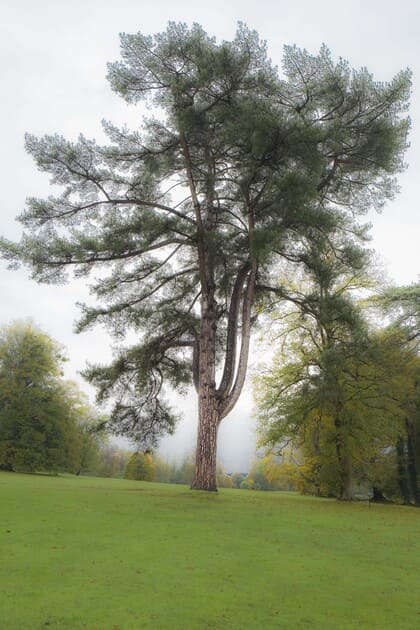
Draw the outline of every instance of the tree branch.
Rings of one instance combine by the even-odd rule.
[[[251,313],[253,301],[257,271],[257,262],[253,261],[248,279],[246,290],[243,303],[241,348],[240,353],[238,369],[234,385],[230,393],[224,399],[221,405],[221,416],[220,420],[224,418],[234,407],[239,397],[244,386],[248,362],[251,326]]]
[[[238,320],[240,304],[240,299],[246,277],[251,267],[249,262],[246,262],[238,272],[232,293],[229,311],[227,330],[227,335],[224,370],[223,375],[217,393],[219,398],[224,398],[232,386],[234,377],[236,358],[238,324]]]
[[[209,287],[208,284],[206,258],[205,253],[204,228],[201,213],[201,209],[197,194],[193,176],[191,159],[184,131],[180,131],[180,140],[186,168],[188,181],[194,208],[196,218],[197,232],[197,240],[199,264],[200,276],[200,280],[203,293],[207,295]]]

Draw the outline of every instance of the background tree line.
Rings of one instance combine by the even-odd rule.
[[[217,464],[217,483],[219,487],[264,490],[296,490],[306,493],[350,499],[368,496],[419,505],[420,437],[420,359],[419,355],[420,285],[383,291],[361,302],[351,296],[353,289],[367,286],[366,259],[355,257],[363,263],[356,275],[354,264],[350,278],[348,264],[333,264],[331,256],[322,274],[322,256],[318,256],[310,285],[288,286],[283,282],[282,294],[287,296],[289,308],[278,311],[274,302],[271,331],[278,348],[271,367],[256,378],[256,389],[260,423],[260,443],[266,450],[265,456],[255,460],[248,472],[227,473]],[[191,484],[194,473],[194,458],[191,453],[180,462],[163,460],[157,453],[126,450],[114,444],[103,430],[104,417],[87,403],[87,399],[75,384],[62,378],[63,348],[30,322],[15,322],[0,331],[0,469],[14,471],[67,472],[171,483]],[[389,324],[380,326],[385,314]]]

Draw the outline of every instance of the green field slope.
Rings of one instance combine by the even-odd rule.
[[[220,628],[232,629],[301,628],[416,629],[420,627],[419,511],[414,508],[344,503],[280,493],[222,490],[216,495],[190,491],[187,487],[108,479],[23,475],[0,473],[0,630],[53,628],[121,630],[143,628],[169,629]]]

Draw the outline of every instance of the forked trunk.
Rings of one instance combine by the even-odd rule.
[[[251,323],[251,314],[257,270],[256,261],[245,264],[239,271],[232,292],[228,323],[224,370],[219,387],[216,389],[215,376],[216,338],[217,321],[215,301],[211,289],[201,300],[201,326],[199,343],[195,344],[193,364],[194,380],[199,400],[199,420],[196,455],[196,473],[191,488],[216,491],[216,468],[217,434],[220,422],[234,407],[244,386],[248,360]],[[236,349],[238,326],[238,319],[241,315],[241,345],[236,371]],[[242,315],[239,314],[242,303]]]
[[[190,149],[184,129],[184,123],[180,121],[180,142],[195,216],[197,232],[197,248],[201,301],[201,316],[199,340],[195,339],[193,354],[193,381],[197,391],[199,400],[199,420],[197,440],[195,476],[191,488],[212,491],[217,491],[216,477],[217,432],[221,420],[229,413],[236,403],[244,385],[248,358],[252,308],[257,272],[257,262],[253,252],[254,210],[247,204],[249,250],[250,260],[244,262],[238,270],[233,286],[228,316],[224,369],[220,385],[217,390],[215,380],[217,315],[217,307],[215,297],[215,265],[216,259],[214,246],[217,234],[217,208],[215,186],[215,162],[210,150],[205,149],[206,163],[205,192],[203,200],[198,192]],[[241,301],[242,303],[242,339],[238,366],[235,379],[236,347]],[[199,176],[202,180],[202,171]]]

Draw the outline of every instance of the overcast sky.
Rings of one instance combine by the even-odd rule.
[[[342,2],[335,0],[252,0],[213,0],[201,7],[198,2],[183,0],[36,0],[15,0],[11,2],[0,0],[0,79],[2,90],[0,105],[0,171],[1,175],[0,234],[15,239],[20,236],[20,226],[14,219],[22,211],[27,196],[46,196],[50,193],[47,175],[40,174],[24,151],[23,138],[25,130],[38,135],[57,132],[73,139],[81,132],[88,137],[102,138],[100,122],[104,117],[116,123],[135,125],[140,113],[112,93],[105,78],[106,63],[119,58],[119,32],[152,34],[164,30],[169,20],[200,23],[209,34],[221,39],[232,39],[238,21],[245,22],[267,40],[269,52],[274,63],[281,65],[283,44],[295,44],[316,54],[323,42],[331,49],[334,58],[343,57],[354,67],[366,66],[377,80],[387,81],[402,68],[411,67],[413,75],[411,146],[406,157],[408,168],[400,178],[401,194],[379,215],[371,215],[373,244],[392,282],[406,284],[416,281],[419,273],[419,237],[418,184],[420,176],[420,126],[419,103],[420,67],[420,2],[416,0],[349,0]],[[102,330],[75,335],[72,327],[78,315],[76,303],[89,299],[89,293],[83,281],[56,288],[34,284],[25,271],[9,271],[0,261],[0,324],[6,324],[14,319],[30,317],[48,333],[66,346],[69,358],[65,376],[77,380],[93,400],[92,392],[76,374],[88,362],[105,362],[111,357],[110,340]],[[246,470],[254,450],[249,387],[237,407],[222,425],[219,438],[219,456],[228,470]],[[186,452],[193,448],[195,441],[195,397],[192,393],[178,404],[187,412],[176,436],[163,442],[163,453]]]

